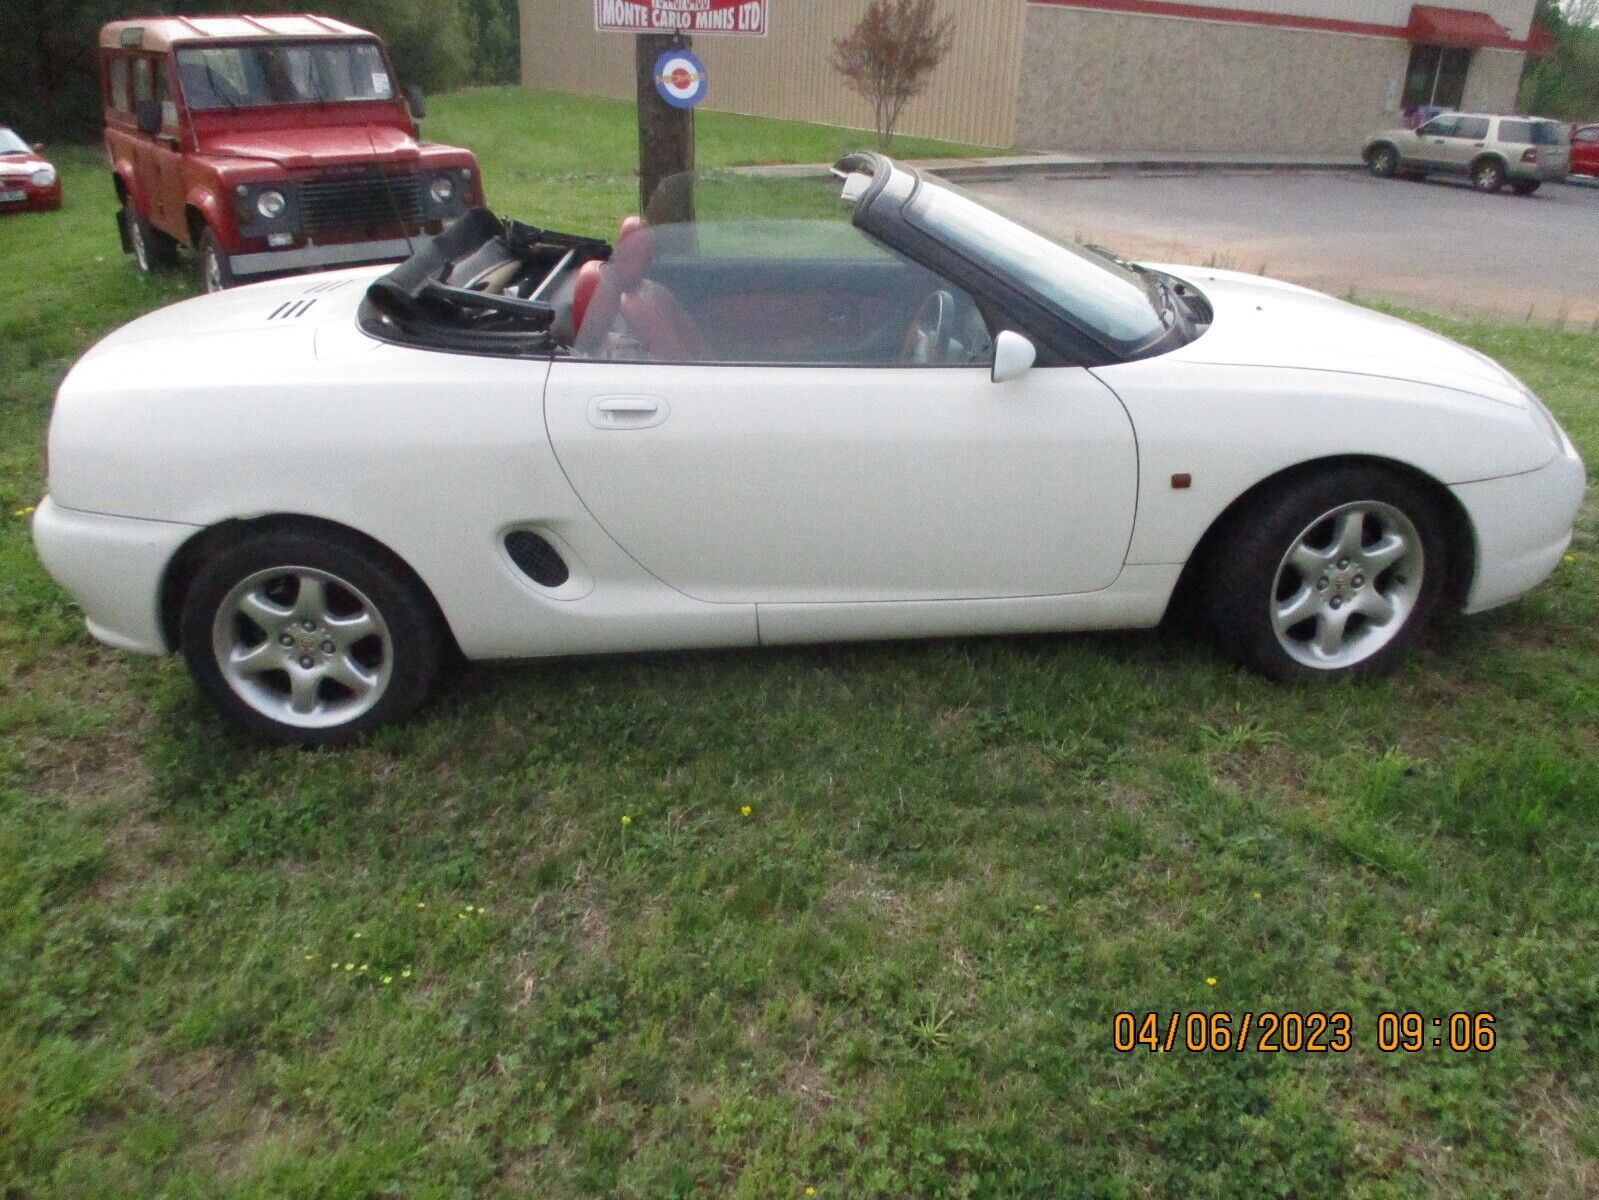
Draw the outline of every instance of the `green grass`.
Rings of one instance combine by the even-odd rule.
[[[179,666],[100,650],[35,562],[21,510],[41,492],[41,440],[53,388],[73,356],[105,330],[188,289],[183,275],[140,280],[118,253],[104,171],[94,151],[59,150],[69,207],[0,225],[0,1197],[800,1196],[1389,1197],[1577,1197],[1599,1192],[1599,520],[1590,502],[1569,565],[1518,606],[1445,627],[1396,678],[1360,687],[1284,689],[1238,673],[1181,634],[1055,637],[623,658],[458,672],[419,718],[347,753],[305,753],[242,742],[203,709]],[[626,107],[480,92],[437,100],[431,130],[482,150],[495,204],[529,220],[604,233],[630,205]],[[1112,1013],[1147,1010],[1348,1010],[1357,1050],[1334,1056],[1113,1053]],[[1592,461],[1599,459],[1599,340],[1577,334],[1420,318],[1502,360],[1545,396]],[[1493,1011],[1499,1048],[1484,1055],[1378,1053],[1378,1012]],[[702,159],[825,158],[854,134],[706,116]]]

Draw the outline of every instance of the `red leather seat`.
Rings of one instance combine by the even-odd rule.
[[[603,265],[600,261],[591,260],[584,263],[580,268],[574,287],[572,306],[572,327],[575,334],[580,333],[591,304],[602,277]]]
[[[641,217],[631,215],[622,222],[611,258],[603,268],[597,263],[584,264],[574,288],[573,319],[577,349],[584,354],[598,354],[619,313],[627,322],[628,330],[649,358],[681,362],[706,361],[710,351],[695,323],[669,289],[646,277],[655,255],[655,238]]]

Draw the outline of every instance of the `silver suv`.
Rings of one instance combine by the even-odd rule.
[[[1563,124],[1547,119],[1446,112],[1414,130],[1388,130],[1372,137],[1362,155],[1372,174],[1384,178],[1396,176],[1418,179],[1430,174],[1449,174],[1467,177],[1479,191],[1496,192],[1508,184],[1517,195],[1533,195],[1543,182],[1566,177],[1570,156],[1569,132]]]

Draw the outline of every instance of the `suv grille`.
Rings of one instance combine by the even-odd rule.
[[[353,227],[392,226],[396,224],[396,214],[405,225],[420,225],[422,213],[421,177],[414,173],[386,175],[371,170],[362,174],[308,180],[299,185],[301,212],[306,231],[313,236],[344,231]]]

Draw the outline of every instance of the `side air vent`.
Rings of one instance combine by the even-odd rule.
[[[505,536],[504,543],[508,554],[518,569],[539,586],[554,589],[565,585],[570,577],[569,567],[554,546],[542,536],[530,530],[520,529],[511,531]]]

